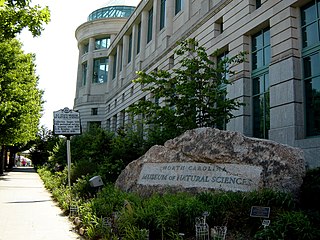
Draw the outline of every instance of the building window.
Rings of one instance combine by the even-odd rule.
[[[256,10],[257,9],[261,7],[261,0],[256,0],[255,3]]]
[[[301,9],[301,15],[302,43],[303,73],[304,84],[305,100],[306,122],[306,136],[319,136],[320,134],[320,67],[320,20],[320,1],[316,0],[307,5]]]
[[[83,50],[83,54],[84,54],[88,53],[89,49],[89,43],[85,43],[87,44],[84,44]]]
[[[166,0],[161,0],[160,7],[160,30],[162,30],[163,29],[165,25],[166,13]]]
[[[252,51],[251,55],[252,61],[252,66],[253,102],[253,133],[254,137],[263,138],[268,139],[268,132],[270,128],[270,109],[269,86],[269,75],[268,71],[270,60],[270,29],[264,29],[257,34],[252,37]]]
[[[113,64],[112,74],[112,78],[113,80],[116,76],[117,62],[117,52],[115,52]]]
[[[178,14],[182,9],[182,1],[184,0],[175,0],[175,14]]]
[[[87,62],[86,62],[82,64],[82,85],[85,86],[86,85],[87,77]]]
[[[91,111],[91,115],[98,115],[98,108],[92,108]]]
[[[132,32],[129,36],[128,51],[128,63],[132,62],[131,61],[132,55]]]
[[[100,39],[96,39],[95,42],[95,50],[102,49],[104,49],[109,48],[110,44],[110,38],[102,38]]]
[[[110,131],[111,129],[111,120],[109,119],[107,119],[106,123],[106,127],[107,131]]]
[[[122,102],[126,101],[125,100],[125,93],[122,93]]]
[[[98,59],[94,59],[94,64],[93,79],[93,83],[103,83],[107,82],[108,70],[108,58],[100,58]]]
[[[125,125],[125,111],[124,110],[120,112],[120,127],[124,127]]]
[[[118,119],[117,121],[117,115],[115,115],[113,116],[112,127],[112,131],[114,131],[114,133],[117,129],[117,123]]]
[[[148,43],[152,40],[153,22],[153,8],[151,8],[148,13],[148,23],[147,38],[147,43]]]
[[[174,55],[171,55],[169,58],[169,69],[172,69],[174,66]]]
[[[141,37],[141,21],[138,25],[138,29],[137,40],[137,55],[140,51]]]

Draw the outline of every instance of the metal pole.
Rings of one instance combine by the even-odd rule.
[[[71,157],[70,142],[70,138],[71,137],[67,136],[67,155],[68,171],[68,186],[71,187],[70,175],[71,167]]]

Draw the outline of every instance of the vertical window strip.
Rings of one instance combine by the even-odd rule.
[[[160,11],[160,30],[161,30],[165,27],[166,11],[166,0],[161,0]]]
[[[152,39],[152,34],[153,28],[152,30],[153,25],[152,27],[153,23],[153,8],[151,8],[148,13],[148,24],[147,39],[147,43],[149,43]]]
[[[94,59],[94,66],[93,77],[92,82],[95,83],[103,83],[107,82],[108,70],[108,58],[101,58],[97,59]]]
[[[87,77],[87,62],[86,62],[82,64],[82,85],[85,86],[86,85]]]
[[[308,4],[301,9],[302,50],[303,68],[303,74],[305,98],[305,102],[306,136],[311,137],[320,135],[320,68],[319,70],[320,62],[320,38],[319,34],[320,30],[320,1],[316,0]]]
[[[269,75],[268,71],[270,60],[270,30],[271,29],[267,28],[262,30],[257,34],[252,37],[252,51],[251,55],[252,61],[252,78],[253,90],[252,94],[253,98],[253,133],[254,137],[263,138],[268,139],[268,132],[270,128],[270,110],[269,87]]]
[[[175,14],[178,14],[182,9],[182,0],[175,0]]]
[[[117,74],[117,52],[115,52],[113,64],[112,77],[113,80],[116,76]]]
[[[132,62],[131,61],[132,55],[132,32],[129,36],[128,51],[128,63]]]
[[[140,44],[141,40],[141,21],[138,25],[138,29],[137,42],[137,55],[140,51],[140,46],[141,42]]]

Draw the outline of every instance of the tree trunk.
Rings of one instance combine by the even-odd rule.
[[[0,174],[1,176],[4,172],[5,156],[5,145],[2,145],[1,148],[0,163]]]

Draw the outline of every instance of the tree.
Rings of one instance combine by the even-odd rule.
[[[232,82],[226,77],[235,73],[231,71],[233,66],[245,60],[245,53],[241,53],[231,58],[226,57],[217,63],[210,59],[204,47],[200,46],[198,42],[194,39],[188,39],[180,43],[175,53],[180,60],[179,67],[170,71],[160,70],[147,73],[142,71],[138,72],[138,78],[133,82],[141,85],[143,91],[151,93],[152,98],[148,99],[143,99],[129,108],[129,112],[143,119],[143,123],[149,125],[149,136],[159,139],[159,135],[164,141],[169,138],[174,137],[189,129],[200,127],[217,127],[230,120],[233,116],[232,111],[238,109],[242,104],[235,99],[227,99],[227,86]],[[216,51],[214,56],[218,56],[218,51]]]
[[[33,36],[40,36],[41,32],[43,29],[43,23],[47,24],[50,20],[50,12],[48,7],[42,8],[38,5],[30,6],[31,2],[30,0],[5,0],[7,1],[0,0],[0,41],[13,38],[25,28],[27,28],[31,32]]]
[[[30,157],[34,165],[40,165],[45,163],[48,162],[49,158],[52,154],[55,147],[59,142],[60,140],[59,136],[53,135],[52,131],[48,130],[45,126],[41,126],[37,134],[35,139],[27,143],[28,147],[29,145],[30,153]]]
[[[7,41],[0,42],[0,115],[0,145],[8,145],[23,144],[35,138],[37,131],[43,103],[42,98],[43,92],[37,88],[38,82],[38,78],[35,73],[34,54],[25,54],[21,48],[21,44],[17,39],[5,40]],[[3,167],[3,162],[0,166],[0,174]]]

